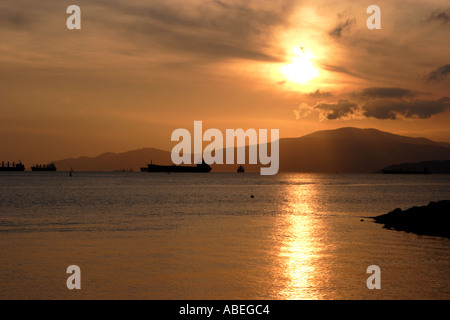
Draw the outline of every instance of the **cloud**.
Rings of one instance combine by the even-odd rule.
[[[449,73],[450,75],[450,64],[446,64],[446,65],[441,66],[435,70],[429,73],[427,77],[427,81],[436,81],[443,80]]]
[[[24,4],[18,5],[14,2],[4,2],[0,3],[0,29],[3,29],[11,31],[27,31],[27,32],[39,29],[40,25],[47,19],[49,15],[47,11],[50,4],[43,4],[30,1]],[[26,11],[24,8],[25,5]]]
[[[314,98],[324,98],[333,96],[332,92],[322,91],[318,89],[314,92],[308,93],[308,96]]]
[[[302,118],[305,118],[314,112],[314,107],[310,106],[309,105],[305,103],[301,103],[297,108],[293,110],[293,111],[295,115],[297,121],[298,120]]]
[[[354,102],[346,99],[340,99],[336,102],[320,102],[313,106],[302,103],[294,112],[297,119],[308,116],[314,113],[318,114],[319,120],[325,120],[373,118],[381,120],[395,120],[400,118],[413,119],[427,119],[436,114],[442,113],[450,109],[450,98],[444,97],[433,100],[423,100],[415,99],[417,93],[411,90],[402,88],[374,87],[369,87],[362,90],[345,95],[358,101]],[[325,97],[320,91],[316,89],[316,92],[310,93],[309,96]]]
[[[450,7],[445,10],[437,10],[433,12],[432,13],[427,21],[432,22],[432,21],[441,22],[444,24],[447,24],[450,20]]]
[[[417,94],[413,91],[408,89],[391,87],[369,87],[364,89],[359,92],[352,93],[351,95],[354,97],[358,97],[364,99],[369,99],[390,98],[398,98],[413,97]]]
[[[353,103],[348,100],[343,99],[339,99],[337,103],[321,103],[317,104],[314,108],[316,109],[320,109],[326,112],[326,119],[331,120],[342,118],[350,114],[353,114],[356,110],[358,108],[357,104]]]
[[[347,116],[355,114],[358,108],[357,104],[356,104],[344,99],[340,99],[335,103],[328,103],[322,102],[315,105],[311,106],[305,103],[302,103],[293,111],[297,120],[301,118],[305,118],[313,114],[317,114],[320,121],[327,120],[334,120],[347,117]]]
[[[18,10],[17,11],[13,10],[2,10],[0,13],[0,28],[9,28],[13,30],[25,30],[31,26],[35,20],[27,14],[22,12]]]
[[[361,79],[370,79],[371,77],[370,75],[362,73],[355,72],[348,69],[342,66],[336,65],[327,64],[323,64],[322,67],[323,69],[328,71],[337,73],[341,73],[355,77]]]
[[[270,1],[220,1],[216,0],[207,2],[201,1],[159,1],[145,2],[115,1],[99,2],[115,12],[113,17],[121,23],[111,23],[105,20],[96,20],[101,24],[119,28],[122,33],[128,36],[128,41],[141,41],[143,45],[147,43],[152,43],[172,52],[177,52],[187,56],[193,56],[202,59],[206,58],[218,60],[229,59],[245,59],[259,61],[282,62],[284,53],[275,44],[277,31],[288,26],[288,18],[298,3],[294,0]]]
[[[445,97],[435,100],[414,100],[410,101],[398,100],[376,100],[367,102],[362,108],[364,116],[370,118],[370,117],[378,119],[389,119],[393,120],[397,119],[399,115],[403,116],[405,118],[412,118],[427,119],[434,115],[445,111],[450,108],[450,98]]]
[[[335,38],[341,38],[343,31],[350,28],[352,25],[356,23],[356,19],[348,19],[344,22],[339,24],[338,25],[336,28],[329,32],[329,35]]]

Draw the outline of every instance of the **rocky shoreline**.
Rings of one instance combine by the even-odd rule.
[[[425,235],[445,237],[450,238],[450,200],[444,200],[437,202],[431,202],[426,206],[417,207],[417,206],[404,210],[398,208],[388,213],[379,216],[373,217],[375,223],[384,224],[384,228],[410,232],[420,235]]]

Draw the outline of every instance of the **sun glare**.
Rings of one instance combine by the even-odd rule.
[[[317,68],[314,67],[312,60],[314,59],[314,55],[303,47],[294,49],[295,56],[292,59],[292,63],[285,65],[281,68],[281,72],[284,74],[287,79],[296,83],[303,84],[307,83],[310,80],[318,76],[319,73]]]

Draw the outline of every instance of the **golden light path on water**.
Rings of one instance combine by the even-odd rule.
[[[320,242],[321,238],[318,234],[320,230],[320,220],[317,216],[310,199],[316,196],[316,184],[312,184],[292,185],[288,186],[285,191],[288,202],[286,204],[283,209],[285,217],[284,222],[284,231],[285,236],[280,248],[280,257],[284,270],[284,274],[287,279],[285,287],[281,290],[280,295],[282,299],[290,300],[307,299],[322,299],[319,288],[323,279],[318,279],[327,275],[323,273],[323,266],[319,266],[319,259],[324,244]]]
[[[5,210],[0,223],[0,255],[3,259],[0,274],[0,299],[122,299],[206,300],[375,299],[448,299],[450,279],[449,239],[423,236],[390,230],[362,218],[385,212],[396,205],[406,207],[446,196],[449,183],[447,177],[386,177],[382,175],[358,175],[288,174],[264,179],[257,175],[220,174],[207,176],[189,175],[179,176],[155,175],[151,177],[129,173],[79,173],[69,182],[66,173],[62,172],[54,175],[4,175],[2,198]],[[76,264],[82,269],[82,291],[66,290],[67,266]],[[368,290],[366,268],[377,264],[382,270],[382,290]],[[44,189],[48,197],[35,192]],[[417,202],[410,202],[416,196]]]

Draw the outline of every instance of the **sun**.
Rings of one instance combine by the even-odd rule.
[[[314,67],[313,63],[314,55],[303,47],[294,49],[295,56],[292,59],[292,63],[282,66],[281,71],[285,76],[289,80],[299,84],[304,84],[311,80],[319,75],[318,69]]]

